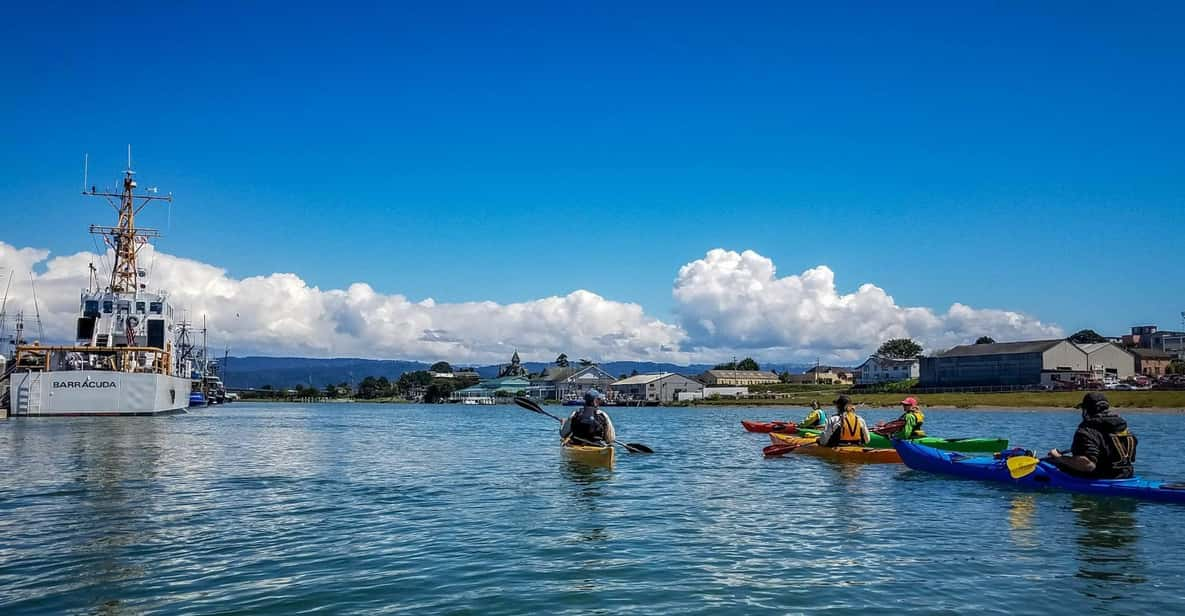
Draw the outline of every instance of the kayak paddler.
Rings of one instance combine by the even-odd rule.
[[[597,389],[590,389],[584,395],[584,406],[571,414],[561,425],[561,437],[566,442],[570,439],[574,444],[601,445],[609,443],[615,440],[615,431],[612,423],[608,415],[599,409],[604,397]]]
[[[1049,451],[1049,461],[1065,472],[1081,477],[1097,479],[1124,479],[1133,477],[1138,439],[1129,432],[1126,420],[1110,409],[1109,401],[1102,392],[1090,392],[1085,395],[1078,406],[1082,411],[1082,420],[1074,435],[1070,454],[1066,455],[1056,449]]]
[[[871,439],[870,433],[864,420],[856,414],[855,407],[846,395],[840,395],[834,402],[837,413],[827,420],[825,427],[818,440],[819,446],[834,447],[849,445],[863,446],[869,443]]]
[[[920,409],[918,400],[912,396],[900,401],[904,411],[899,420],[904,422],[904,425],[897,433],[893,434],[892,438],[905,440],[919,438],[924,438],[926,435],[922,428],[924,421],[924,415]]]
[[[797,424],[799,428],[817,429],[823,427],[827,420],[826,413],[821,408],[817,400],[812,400],[811,405],[811,410],[801,422]]]

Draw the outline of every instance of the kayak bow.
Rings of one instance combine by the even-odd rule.
[[[745,430],[749,432],[762,433],[770,433],[774,432],[788,434],[794,434],[798,428],[794,422],[761,422],[746,420],[742,420],[741,423]]]

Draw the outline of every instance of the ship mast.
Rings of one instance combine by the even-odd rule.
[[[152,201],[172,201],[174,195],[160,196],[153,194],[134,194],[137,187],[131,163],[131,149],[129,144],[128,151],[128,164],[123,180],[123,190],[119,193],[97,191],[93,185],[88,192],[84,190],[82,195],[104,197],[118,211],[118,225],[114,227],[95,225],[90,225],[90,233],[103,236],[105,243],[113,250],[114,258],[110,283],[110,290],[115,293],[136,293],[138,285],[139,270],[137,266],[137,256],[139,251],[147,242],[149,238],[159,238],[158,230],[145,228],[137,229],[134,218]],[[155,194],[155,188],[148,191]]]

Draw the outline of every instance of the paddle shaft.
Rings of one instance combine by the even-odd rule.
[[[795,445],[787,444],[775,444],[767,446],[763,449],[763,454],[767,457],[772,457],[781,456],[793,452],[799,448],[810,445],[814,445],[816,443],[803,443]]]

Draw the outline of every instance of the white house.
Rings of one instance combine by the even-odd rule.
[[[855,385],[867,385],[887,383],[919,378],[920,374],[920,362],[918,358],[906,359],[899,359],[873,355],[869,357],[866,361],[855,369]]]
[[[654,401],[664,403],[668,403],[678,399],[681,393],[688,392],[702,394],[705,385],[700,382],[675,373],[662,373],[638,375],[615,382],[610,386],[616,400],[621,401]]]

